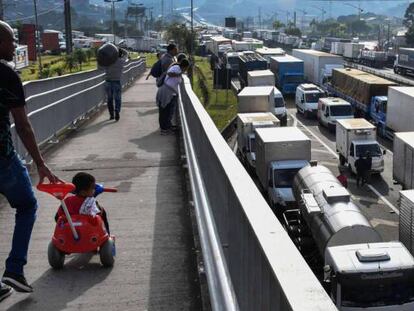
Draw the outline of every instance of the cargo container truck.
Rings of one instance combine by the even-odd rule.
[[[259,128],[277,127],[280,126],[280,121],[271,113],[239,113],[237,116],[237,146],[238,154],[242,161],[248,169],[250,171],[255,173],[256,161],[256,135],[255,130]]]
[[[385,100],[381,96],[387,96],[389,86],[396,86],[396,83],[356,69],[344,68],[346,69],[337,69],[333,69],[331,82],[326,85],[328,93],[333,96],[340,97],[351,103],[356,117],[363,117],[370,118],[370,108],[377,101]]]
[[[401,132],[395,134],[393,146],[393,177],[396,182],[402,185],[402,189],[414,189],[414,132]]]
[[[414,131],[414,87],[401,87],[393,86],[388,88],[388,96],[377,96],[371,101],[370,117],[371,122],[376,125],[378,134],[391,140],[394,140],[394,133],[399,132],[403,132]]]
[[[256,129],[256,173],[259,181],[263,189],[267,194],[269,201],[277,216],[280,218],[283,212],[288,209],[295,208],[296,204],[292,191],[292,187],[293,179],[298,171],[309,163],[311,159],[311,140],[299,129],[295,127],[278,127],[276,128],[260,128]]]
[[[343,57],[346,59],[350,59],[350,60],[359,58],[360,52],[365,46],[363,45],[365,44],[354,43],[350,43],[344,43],[344,50]]]
[[[274,112],[274,87],[270,86],[260,86],[258,87],[245,87],[238,95],[238,113],[261,112]]]
[[[268,65],[266,60],[262,57],[252,52],[252,54],[244,53],[242,53],[244,54],[239,56],[239,70],[241,82],[243,85],[247,85],[247,75],[249,71],[260,70],[266,70],[268,69]]]
[[[379,144],[376,139],[376,127],[366,120],[361,118],[356,119],[349,119],[337,120],[336,125],[336,149],[339,154],[339,160],[341,165],[343,166],[347,164],[351,172],[356,173],[355,161],[366,156],[368,151],[372,158],[372,165],[371,172],[378,174],[384,172],[384,160],[383,155],[385,154],[385,150],[382,151]]]
[[[247,74],[247,85],[251,87],[254,86],[275,86],[275,77],[272,71],[268,70],[258,70],[254,71],[249,71]]]
[[[279,56],[283,56],[286,54],[284,50],[280,48],[269,48],[263,47],[265,48],[260,48],[255,50],[256,54],[257,54],[264,58],[268,63],[270,69],[270,61],[271,57]]]
[[[330,80],[332,73],[332,68],[343,68],[343,58],[340,56],[327,53],[319,51],[308,49],[295,49],[292,51],[292,55],[297,58],[302,60],[304,63],[304,79],[309,82],[322,86],[328,81]]]
[[[414,73],[414,48],[399,48],[398,54],[396,55],[396,59],[394,65],[394,72],[401,75],[412,74]]]
[[[337,308],[342,311],[403,311],[414,310],[414,259],[401,242],[383,242],[379,233],[375,230],[359,208],[352,200],[350,193],[341,184],[328,168],[318,165],[304,167],[297,173],[293,183],[293,193],[298,206],[298,210],[291,210],[284,213],[282,222],[293,241],[324,286]]]
[[[284,94],[295,94],[297,86],[303,83],[304,77],[304,65],[303,61],[294,57],[289,55],[284,55],[286,56],[272,57],[270,66],[271,70],[275,75],[276,85],[280,91]]]

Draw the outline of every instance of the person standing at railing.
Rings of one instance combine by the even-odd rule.
[[[121,49],[119,49],[118,59],[111,65],[104,67],[105,73],[105,89],[107,97],[107,104],[110,117],[110,120],[114,120],[119,121],[120,117],[121,108],[122,102],[122,89],[121,80],[123,72],[123,69],[128,60],[128,51]],[[114,100],[115,102],[115,108],[114,105]]]
[[[7,63],[13,61],[15,49],[15,40],[13,30],[7,23],[0,21],[0,147],[0,193],[5,196],[12,208],[16,210],[14,231],[11,250],[7,259],[4,273],[0,285],[0,301],[12,294],[12,288],[20,292],[33,292],[32,288],[25,279],[23,268],[27,261],[28,248],[34,223],[36,218],[37,205],[28,171],[16,153],[12,140],[11,131],[10,112],[13,117],[17,133],[37,167],[40,183],[46,178],[53,184],[60,181],[47,167],[38,148],[33,130],[25,109],[26,105],[23,86],[19,77]]]

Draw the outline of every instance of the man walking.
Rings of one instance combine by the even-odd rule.
[[[114,120],[119,121],[122,101],[122,89],[121,80],[124,66],[127,61],[128,57],[128,52],[120,48],[118,58],[115,63],[109,66],[105,67],[105,89],[107,97],[107,104],[110,117],[110,120]],[[115,102],[115,108],[114,105],[114,100]]]
[[[60,181],[49,169],[44,162],[37,145],[33,131],[25,109],[25,100],[23,87],[20,78],[7,63],[13,60],[15,48],[15,40],[13,30],[7,23],[0,21],[0,149],[0,193],[5,196],[12,208],[16,209],[14,231],[11,250],[5,264],[5,269],[0,286],[0,301],[12,294],[12,288],[20,292],[33,292],[32,288],[25,279],[23,268],[27,261],[27,254],[33,226],[36,218],[37,204],[27,169],[18,157],[14,149],[10,129],[10,112],[13,117],[17,133],[36,165],[41,183],[46,178],[53,183]]]
[[[356,177],[357,187],[364,184],[363,177],[364,179],[364,170],[365,164],[364,166],[364,161],[361,156],[355,162],[355,166],[357,174]]]
[[[161,58],[162,74],[165,75],[171,64],[175,62],[175,57],[176,57],[178,53],[178,49],[176,45],[171,43],[167,47],[167,53],[164,54]]]

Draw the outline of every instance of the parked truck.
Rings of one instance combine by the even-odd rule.
[[[382,151],[379,144],[376,139],[376,127],[366,120],[361,118],[356,119],[349,119],[337,120],[336,125],[336,149],[339,154],[340,165],[344,165],[347,164],[351,172],[356,173],[355,161],[366,156],[368,151],[372,159],[372,166],[371,171],[374,173],[382,173],[384,170],[384,162],[383,153],[384,155],[386,150]]]
[[[393,146],[393,177],[396,182],[402,185],[402,189],[414,189],[414,132],[403,132],[395,134]]]
[[[320,98],[318,104],[318,111],[317,116],[319,124],[328,128],[329,130],[334,131],[336,130],[336,121],[344,119],[350,119],[354,118],[351,104],[343,99],[335,97],[327,97],[325,98]]]
[[[344,50],[343,57],[346,59],[350,59],[350,60],[359,58],[360,52],[364,47],[364,44],[354,43],[349,42],[344,44]]]
[[[325,288],[339,310],[344,311],[403,311],[414,310],[414,259],[401,242],[383,242],[380,235],[353,201],[350,194],[326,166],[306,166],[297,173],[293,183],[293,192],[299,209],[285,212],[282,222],[291,238],[323,284]]]
[[[378,134],[391,140],[394,140],[394,133],[399,132],[403,132],[414,131],[414,87],[400,87],[394,86],[388,88],[388,96],[377,96],[371,101],[370,116],[371,121],[377,126]]]
[[[274,112],[274,87],[270,86],[261,86],[259,87],[245,87],[238,95],[238,113],[261,112]]]
[[[327,92],[334,96],[340,97],[351,103],[356,117],[365,117],[369,118],[370,112],[370,108],[375,101],[379,99],[380,96],[387,96],[388,91],[388,87],[397,85],[395,83],[368,73],[355,69],[345,68],[347,69],[333,69],[332,78],[331,83],[327,84]]]
[[[248,71],[248,86],[274,86],[274,110],[272,111],[281,122],[285,126],[287,122],[287,111],[284,100],[283,95],[275,86],[275,80],[273,72],[269,70],[259,70],[255,71]]]
[[[276,85],[280,91],[284,94],[295,94],[297,86],[303,83],[304,77],[304,65],[303,61],[299,59],[289,55],[284,56],[272,57],[270,66],[271,70],[275,75]]]
[[[394,72],[401,75],[412,74],[414,73],[414,48],[399,48],[399,49],[394,65]]]
[[[279,127],[277,128],[262,128],[256,129],[256,173],[263,190],[267,192],[270,203],[277,216],[280,217],[283,211],[295,207],[295,200],[293,196],[292,189],[293,178],[300,169],[309,164],[311,157],[311,140],[301,131],[295,127]]]
[[[328,81],[330,80],[332,73],[332,68],[343,68],[343,58],[340,56],[327,53],[319,51],[308,49],[295,49],[292,51],[292,55],[297,58],[302,60],[304,63],[304,79],[309,82],[322,86]]]
[[[305,83],[307,84],[302,84],[297,87],[295,97],[295,103],[298,113],[302,113],[306,118],[315,117],[317,116],[318,107],[318,103],[319,99],[325,96],[325,93],[323,89],[314,84]]]
[[[255,130],[259,128],[277,127],[280,126],[280,121],[271,113],[239,113],[237,116],[237,138],[238,154],[242,161],[248,169],[250,171],[255,173],[256,163],[256,135]]]

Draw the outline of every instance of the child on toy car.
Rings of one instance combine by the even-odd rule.
[[[72,182],[76,187],[73,195],[70,195],[64,199],[64,201],[68,209],[69,215],[89,215],[94,216],[99,215],[102,219],[105,225],[106,231],[110,235],[109,225],[106,212],[98,203],[94,197],[96,184],[95,177],[90,174],[84,172],[80,172],[73,177]],[[58,217],[64,216],[64,212],[61,206],[55,216],[56,221],[60,218]]]

